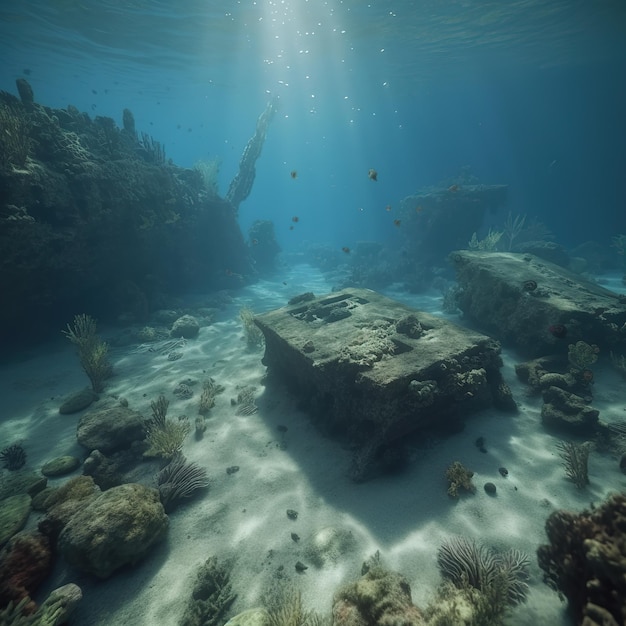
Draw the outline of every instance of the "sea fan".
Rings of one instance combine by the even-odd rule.
[[[521,603],[525,600],[528,590],[528,568],[530,564],[530,558],[524,553],[517,550],[510,550],[504,553],[496,553],[482,545],[462,537],[457,537],[449,540],[440,546],[437,558],[438,564],[443,576],[447,578],[456,586],[460,588],[467,584],[480,591],[487,596],[497,596],[501,594],[493,592],[501,589],[503,594],[502,601],[511,606]]]
[[[190,497],[196,490],[207,487],[209,484],[205,470],[194,463],[187,463],[185,457],[179,453],[174,457],[172,461],[161,470],[157,475],[157,480],[158,488],[163,506],[168,509],[173,502],[180,499]]]

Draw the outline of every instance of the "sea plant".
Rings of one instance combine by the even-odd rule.
[[[498,247],[498,244],[504,232],[490,229],[484,239],[479,240],[475,231],[472,236],[472,237],[468,243],[468,248],[471,250],[486,251],[496,251]]]
[[[146,441],[148,445],[148,449],[144,452],[144,456],[149,457],[158,457],[166,459],[172,459],[181,451],[186,437],[192,428],[189,422],[186,418],[175,420],[167,419],[166,415],[169,403],[165,397],[161,395],[157,401],[151,402],[152,412],[152,418],[146,422]]]
[[[6,447],[0,451],[0,462],[4,467],[10,471],[18,470],[25,465],[27,457],[26,453],[22,445],[18,444],[13,444],[7,447]]]
[[[472,624],[480,625],[499,624],[510,608],[525,601],[529,589],[528,584],[530,560],[528,555],[518,550],[509,550],[503,553],[494,551],[472,540],[462,537],[454,537],[443,543],[438,550],[437,560],[442,576],[464,594],[472,607]]]
[[[100,339],[96,333],[96,321],[90,316],[85,314],[75,315],[73,326],[67,325],[67,329],[61,332],[76,346],[80,363],[91,382],[93,392],[100,393],[104,388],[104,381],[112,375],[112,367],[108,359],[108,344]]]
[[[579,489],[586,487],[589,483],[588,472],[588,459],[591,446],[590,442],[579,444],[573,442],[561,441],[556,444],[567,477],[570,478]]]
[[[170,509],[172,505],[178,500],[191,497],[194,492],[209,485],[206,470],[193,463],[188,463],[185,458],[181,453],[177,453],[170,462],[157,475],[157,483],[161,501],[166,510]]]

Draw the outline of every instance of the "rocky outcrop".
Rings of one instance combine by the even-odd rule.
[[[123,406],[116,406],[111,408],[91,411],[82,416],[77,427],[77,442],[89,451],[97,450],[106,454],[130,447],[133,442],[142,440],[145,436],[144,420],[141,414]]]
[[[158,491],[139,484],[130,483],[111,488],[73,516],[59,536],[58,546],[61,553],[72,566],[101,578],[107,578],[122,566],[136,563],[145,557],[154,545],[165,538],[168,527],[168,518],[160,502]]]
[[[566,596],[577,623],[587,626],[616,626],[626,623],[626,494],[612,495],[600,508],[578,514],[560,510],[551,514],[545,523],[549,544],[541,546],[538,551],[538,561],[545,574],[546,582]]]

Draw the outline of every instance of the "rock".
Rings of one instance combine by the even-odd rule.
[[[43,512],[48,511],[45,504],[49,497],[59,489],[58,487],[53,487],[49,486],[37,494],[32,498],[31,505],[34,511]]]
[[[76,513],[86,507],[100,495],[100,490],[95,484],[92,478],[87,476],[77,476],[69,480],[49,496],[42,505],[47,512],[46,518],[40,522],[39,528],[45,534],[56,539],[63,528]]]
[[[72,566],[101,578],[106,578],[122,566],[135,563],[145,557],[153,546],[165,537],[168,527],[168,518],[160,502],[158,490],[138,484],[131,483],[114,487],[103,493],[90,504],[78,512],[72,517],[59,536],[58,546],[61,553]]]
[[[90,451],[97,449],[105,454],[130,447],[134,441],[142,440],[145,436],[145,429],[143,416],[139,413],[126,407],[118,406],[111,408],[91,411],[82,416],[79,422],[77,430],[77,442]]]
[[[246,610],[236,615],[226,622],[225,626],[269,626],[270,622],[270,617],[268,611],[264,608],[260,607]]]
[[[37,473],[28,471],[9,472],[9,474],[4,475],[0,484],[0,501],[10,496],[27,493],[32,497],[44,489],[48,483],[46,478]]]
[[[80,466],[80,460],[73,456],[60,456],[46,463],[42,466],[41,471],[44,476],[51,477],[61,476],[72,472]]]
[[[561,245],[551,241],[528,241],[515,246],[515,252],[532,254],[540,258],[562,267],[568,267],[570,262],[570,258],[566,249]]]
[[[11,496],[0,501],[0,547],[4,545],[9,539],[23,528],[27,520],[31,510],[31,497],[25,493]]]
[[[555,386],[545,389],[542,395],[544,403],[541,413],[542,423],[548,428],[567,431],[573,434],[584,436],[594,434],[598,426],[599,411],[587,405],[583,398],[560,388]]]
[[[0,606],[5,606],[11,601],[16,605],[24,598],[31,598],[51,571],[53,562],[52,550],[49,539],[45,536],[38,532],[19,532],[11,538],[0,552]],[[36,608],[34,602],[29,601],[25,608],[29,614]]]
[[[96,485],[103,490],[122,484],[122,475],[119,469],[119,464],[114,460],[101,453],[99,450],[93,450],[83,464],[83,473],[88,476],[92,477]]]
[[[469,320],[504,343],[514,346],[522,353],[534,357],[553,353],[563,339],[555,337],[548,330],[550,326],[560,324],[565,326],[567,332],[566,343],[585,342],[598,345],[601,351],[618,353],[626,351],[626,334],[620,330],[626,322],[626,302],[615,293],[587,281],[557,265],[529,254],[461,250],[450,254],[459,285],[458,306]],[[529,282],[537,285],[531,292],[523,287]]]
[[[448,419],[451,427],[464,415],[493,404],[496,392],[500,403],[505,404],[501,373],[500,345],[490,338],[389,299],[373,291],[354,288],[303,301],[299,300],[282,308],[255,317],[255,322],[263,332],[266,347],[263,362],[267,367],[270,385],[274,379],[285,383],[312,412],[312,417],[331,432],[348,435],[357,446],[374,446],[370,459],[376,459],[381,446],[403,441],[407,434],[437,425],[443,429]],[[310,340],[316,349],[311,353],[306,346]]]
[[[547,583],[566,597],[574,622],[588,626],[604,626],[612,624],[622,624],[626,613],[626,551],[624,539],[624,529],[626,525],[626,494],[613,494],[601,505],[592,510],[577,514],[561,510],[554,511],[548,518],[545,527],[549,543],[538,548],[537,555],[539,565],[544,572]]]
[[[495,484],[491,482],[486,482],[484,485],[484,489],[487,494],[491,495],[495,495],[497,491],[497,489]]]
[[[387,626],[391,624],[400,624],[404,626],[421,626],[426,623],[419,610],[412,602],[410,585],[406,579],[398,573],[388,571],[377,565],[371,569],[356,582],[346,585],[337,592],[333,599],[332,615],[334,626]]]
[[[190,315],[183,315],[174,322],[170,331],[170,335],[173,337],[180,337],[188,339],[194,338],[198,335],[200,327],[198,320],[194,317]]]
[[[82,597],[81,589],[72,582],[52,591],[35,614],[36,624],[41,624],[47,626],[58,626],[67,622],[69,617]]]
[[[90,388],[86,388],[82,390],[74,393],[65,399],[59,408],[59,414],[72,414],[82,410],[91,405],[94,401],[98,399],[98,395]]]

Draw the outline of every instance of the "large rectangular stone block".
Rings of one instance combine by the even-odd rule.
[[[508,409],[515,405],[500,375],[500,344],[486,336],[416,310],[367,289],[348,289],[317,298],[311,294],[294,299],[285,307],[257,316],[256,323],[264,334],[266,347],[263,362],[268,368],[269,380],[279,379],[298,395],[317,421],[330,431],[348,436],[351,441],[362,444],[374,441],[385,443],[396,441],[411,432],[434,426],[452,430],[469,411],[495,403]]]

